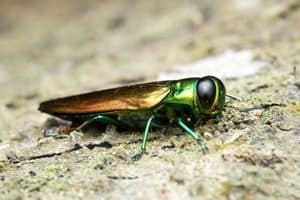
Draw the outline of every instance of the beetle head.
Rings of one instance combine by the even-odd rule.
[[[198,109],[201,114],[210,115],[215,115],[220,114],[223,108],[225,101],[226,90],[224,85],[221,80],[213,76],[206,76],[204,77],[199,79],[196,85],[196,104]]]

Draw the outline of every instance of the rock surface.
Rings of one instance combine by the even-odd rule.
[[[300,199],[300,83],[300,4],[298,0],[278,1],[252,1],[248,4],[240,0],[213,1],[145,0],[75,1],[71,0],[51,1],[31,1],[5,0],[1,2],[0,13],[0,199],[200,199]],[[132,164],[128,164],[128,158],[136,153],[140,146],[141,133],[137,131],[118,132],[112,127],[100,131],[96,126],[89,129],[79,141],[82,146],[75,146],[70,136],[58,138],[44,138],[43,129],[53,124],[55,133],[65,124],[37,111],[39,102],[51,98],[138,82],[155,80],[160,72],[171,70],[172,66],[177,66],[224,53],[230,49],[240,50],[249,49],[256,53],[254,58],[267,64],[254,75],[241,78],[224,79],[228,92],[246,98],[241,102],[228,100],[221,120],[210,120],[195,129],[205,136],[210,150],[210,154],[202,155],[194,141],[178,129],[156,130],[150,136],[147,153],[142,159]]]

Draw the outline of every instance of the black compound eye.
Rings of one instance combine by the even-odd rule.
[[[197,91],[199,100],[201,105],[202,105],[206,108],[211,108],[215,100],[216,94],[216,87],[213,80],[212,80],[208,78],[204,78],[206,79],[199,80],[197,87]]]

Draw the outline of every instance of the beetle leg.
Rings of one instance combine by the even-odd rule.
[[[93,123],[97,121],[100,122],[102,122],[110,124],[118,125],[119,123],[115,120],[109,117],[99,114],[92,118],[86,121],[78,127],[77,127],[75,131],[80,131],[88,126]]]
[[[85,128],[88,126],[92,123],[97,121],[102,122],[109,124],[111,124],[118,125],[119,123],[115,120],[109,117],[102,115],[96,115],[96,116],[86,121],[78,127],[74,129],[69,129],[71,130],[64,134],[61,134],[59,130],[60,128],[61,127],[56,128],[53,130],[48,128],[44,130],[44,135],[47,137],[49,137],[57,139],[66,138],[69,136],[71,136],[71,138],[79,138],[80,134],[83,131],[81,130]],[[73,142],[73,139],[72,140]]]
[[[145,128],[143,136],[143,140],[140,151],[139,153],[135,155],[131,158],[131,162],[134,162],[140,159],[144,153],[146,149],[147,140],[149,135],[149,131],[151,124],[152,121],[154,117],[153,114],[148,120]]]
[[[207,153],[209,150],[203,138],[201,137],[203,136],[198,135],[183,122],[181,118],[178,119],[178,124],[185,132],[191,136],[196,140],[199,145],[200,143],[201,150],[203,154]]]
[[[72,143],[74,143],[74,146],[81,146],[80,142],[82,134],[82,129],[86,128],[88,126],[93,123],[97,121],[100,122],[102,122],[110,124],[118,125],[118,122],[115,120],[109,117],[100,114],[86,121],[70,133]]]

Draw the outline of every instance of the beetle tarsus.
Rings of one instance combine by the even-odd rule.
[[[203,142],[199,142],[200,144],[200,149],[203,154],[204,155],[208,153],[209,153],[209,149],[206,144],[202,141]]]
[[[144,151],[142,151],[138,153],[131,157],[130,162],[131,163],[135,162],[141,159],[144,153]]]

